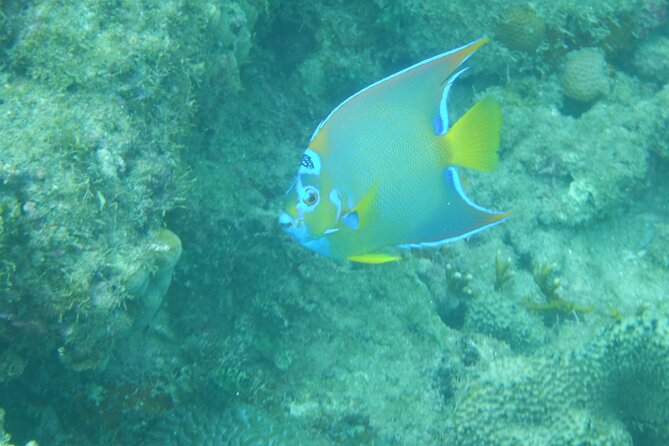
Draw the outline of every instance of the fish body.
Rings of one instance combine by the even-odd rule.
[[[510,214],[489,211],[471,202],[463,193],[455,164],[489,172],[496,167],[501,125],[501,109],[492,98],[483,98],[450,127],[448,120],[447,99],[450,86],[464,70],[455,71],[476,49],[488,41],[486,36],[465,46],[423,61],[371,85],[345,100],[319,125],[302,157],[296,178],[286,194],[284,210],[279,219],[280,226],[304,246],[329,257],[369,263],[381,263],[399,258],[387,252],[388,247],[435,246],[465,237],[504,220]]]

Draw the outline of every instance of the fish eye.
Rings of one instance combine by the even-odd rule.
[[[312,189],[311,189],[307,191],[307,195],[304,198],[303,202],[308,206],[314,206],[318,201],[318,192]]]
[[[306,206],[311,206],[315,205],[318,200],[318,195],[316,192],[312,191],[304,198],[304,204],[308,205]]]

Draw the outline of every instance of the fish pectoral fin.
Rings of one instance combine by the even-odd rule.
[[[399,261],[401,257],[396,255],[392,255],[383,253],[367,253],[365,254],[349,256],[348,255],[347,259],[354,262],[372,264],[379,264],[397,261]]]
[[[344,212],[342,216],[342,221],[349,227],[354,230],[357,230],[361,224],[365,224],[369,221],[373,211],[372,206],[371,206],[376,196],[378,189],[378,183],[375,183],[371,188],[352,210]]]
[[[492,97],[485,97],[468,110],[443,136],[446,164],[451,165],[457,165],[482,171],[491,171],[495,169],[499,161],[497,151],[499,147],[502,118],[501,108],[498,102]]]
[[[359,216],[357,211],[353,211],[343,214],[342,218],[342,222],[347,226],[353,230],[357,230],[359,226]]]

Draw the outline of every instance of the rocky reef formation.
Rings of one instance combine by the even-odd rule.
[[[117,349],[145,331],[165,295],[182,248],[178,235],[165,228],[165,212],[184,202],[187,185],[192,181],[179,158],[195,118],[194,105],[202,90],[208,91],[202,98],[213,100],[240,89],[239,66],[250,50],[250,31],[255,20],[255,9],[242,2],[158,2],[118,4],[107,2],[1,1],[0,111],[4,117],[0,126],[0,341],[0,381],[6,385],[2,402],[14,414],[22,398],[7,398],[39,375],[47,382],[31,388],[42,390],[41,399],[69,373],[104,373]]]
[[[0,177],[3,186],[0,196],[3,301],[0,309],[14,356],[38,350],[49,356],[57,350],[65,365],[78,371],[103,367],[116,342],[134,327],[145,326],[167,289],[174,264],[182,249],[176,235],[162,227],[163,213],[184,200],[185,167],[179,164],[179,152],[193,117],[193,102],[199,93],[194,84],[208,84],[210,76],[229,80],[207,90],[210,98],[238,88],[238,62],[248,55],[250,35],[246,25],[254,23],[253,8],[245,12],[238,4],[160,2],[160,9],[135,4],[122,8],[96,2],[31,2],[23,8],[2,6],[13,13],[12,40],[0,90],[4,120],[0,131],[3,143]],[[219,62],[212,63],[206,57],[215,49]]]
[[[499,2],[354,2],[210,0],[175,0],[142,2],[0,0],[0,405],[6,410],[5,427],[15,444],[190,444],[195,443],[274,444],[632,444],[667,444],[667,305],[669,240],[666,177],[669,170],[669,87],[667,83],[667,2],[642,0],[577,2],[572,0]],[[339,101],[382,76],[488,33],[491,37],[453,88],[450,109],[455,116],[483,95],[494,95],[502,105],[504,117],[500,168],[493,174],[462,173],[473,200],[513,211],[513,218],[493,230],[439,249],[405,252],[401,263],[372,267],[333,262],[305,250],[276,231],[277,209],[311,131]]]

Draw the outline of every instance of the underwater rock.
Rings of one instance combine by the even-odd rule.
[[[565,96],[580,102],[590,103],[609,92],[609,79],[607,66],[603,50],[595,48],[585,48],[578,50],[572,51],[566,55],[561,81],[564,91]]]
[[[669,81],[669,38],[661,36],[650,40],[644,41],[635,53],[633,60],[633,64],[638,73],[643,77],[656,82],[663,84]]]
[[[464,332],[482,333],[508,343],[514,351],[529,351],[545,342],[545,330],[540,321],[509,300],[507,295],[495,294],[472,299],[465,317]]]
[[[657,222],[654,225],[652,238],[648,246],[647,251],[651,259],[664,268],[669,268],[669,223]]]
[[[118,341],[137,329],[145,327],[156,313],[170,284],[173,269],[182,252],[181,242],[175,234],[164,227],[150,235],[138,260],[139,266],[124,280],[125,293],[121,292],[111,283],[102,281],[90,287],[88,291],[94,311],[81,317],[63,331],[64,342],[58,348],[58,357],[63,365],[75,371],[102,370],[107,366],[112,352]],[[117,310],[122,302],[127,311]],[[125,262],[118,267],[130,268]],[[115,315],[110,323],[110,314]],[[120,296],[125,297],[124,301],[120,300]]]
[[[20,355],[12,349],[8,348],[0,353],[0,384],[11,380],[21,375],[26,367],[26,360]]]
[[[514,112],[533,117],[528,126],[532,130],[514,144],[514,158],[522,163],[537,179],[525,178],[534,185],[526,189],[532,191],[535,201],[533,208],[542,223],[575,226],[606,218],[634,203],[633,194],[648,187],[649,155],[656,150],[661,157],[667,145],[663,143],[669,134],[665,121],[669,115],[669,88],[660,91],[653,97],[641,95],[638,81],[619,71],[607,99],[598,101],[577,117],[562,114],[552,106],[520,107],[508,114],[507,122],[515,121],[519,126],[527,118],[513,117]],[[525,198],[514,205],[517,210],[525,206]]]
[[[134,328],[144,327],[155,314],[162,302],[163,297],[169,287],[173,269],[180,257],[182,252],[181,242],[177,235],[165,228],[160,228],[154,233],[152,241],[146,246],[146,257],[143,264],[129,276],[125,284],[126,290],[133,298],[131,302],[131,307],[135,314]]]
[[[236,406],[217,413],[209,409],[198,407],[184,407],[178,413],[161,423],[147,435],[146,445],[153,446],[227,445],[233,446],[259,446],[264,445],[285,446],[316,445],[321,444],[307,437],[292,423],[283,423],[279,420],[251,406]]]
[[[11,436],[4,431],[4,417],[5,413],[4,409],[0,408],[0,446],[13,446],[8,442],[11,440]]]

